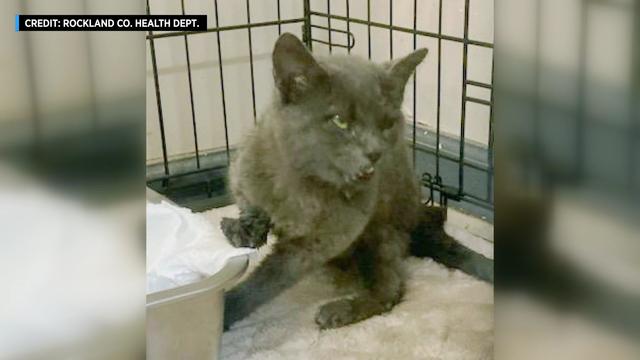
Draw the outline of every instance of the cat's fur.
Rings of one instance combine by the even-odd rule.
[[[227,293],[225,301],[225,327],[229,326],[295,283],[303,276],[326,264],[352,264],[360,276],[365,289],[358,295],[325,304],[318,311],[316,321],[321,328],[339,327],[388,311],[402,298],[404,279],[402,260],[407,251],[411,231],[416,227],[420,202],[419,186],[410,166],[404,134],[405,119],[400,109],[406,82],[427,53],[427,49],[420,49],[397,61],[378,64],[353,56],[314,57],[294,35],[284,33],[276,43],[273,54],[274,76],[279,95],[262,116],[256,128],[247,136],[230,168],[230,184],[233,195],[242,212],[240,220],[226,219],[221,226],[235,245],[260,246],[265,241],[261,235],[271,228],[277,239],[271,252],[248,279]],[[348,127],[344,130],[333,121],[336,113]],[[254,229],[251,224],[259,224],[259,230]]]

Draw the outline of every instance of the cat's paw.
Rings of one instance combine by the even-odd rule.
[[[221,221],[220,226],[224,234],[233,246],[238,247],[242,247],[242,239],[240,236],[239,221],[238,219],[228,218],[224,217]]]
[[[261,227],[257,227],[250,222],[248,223],[242,219],[226,218],[226,217],[221,220],[220,226],[224,234],[234,247],[247,247],[256,248],[260,247],[266,243],[268,228]]]
[[[229,218],[224,217],[221,221],[220,226],[224,234],[232,245],[235,247],[257,247],[254,240],[242,225],[239,219]]]
[[[321,306],[315,317],[315,321],[321,329],[328,329],[341,327],[355,322],[358,320],[355,315],[351,299],[341,299],[330,302]]]

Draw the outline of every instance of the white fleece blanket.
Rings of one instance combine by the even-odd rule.
[[[428,359],[493,359],[493,286],[477,280],[459,271],[453,271],[431,260],[411,257],[406,260],[409,277],[404,301],[397,305],[390,313],[372,318],[343,328],[320,331],[314,321],[314,315],[320,305],[349,293],[348,289],[334,289],[328,275],[321,271],[311,275],[269,303],[261,307],[247,318],[235,324],[232,329],[223,335],[221,353],[221,358],[230,360],[261,359]],[[261,250],[259,255],[264,256],[269,250]],[[457,233],[456,237],[464,237],[464,233]],[[208,215],[216,217],[215,210]]]

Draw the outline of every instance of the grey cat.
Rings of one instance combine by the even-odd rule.
[[[278,238],[272,250],[247,280],[226,294],[224,319],[226,328],[294,284],[305,275],[326,264],[337,265],[344,269],[353,269],[363,282],[362,292],[355,296],[327,303],[318,310],[315,321],[322,328],[334,328],[353,323],[390,310],[402,298],[404,283],[402,260],[408,249],[411,231],[416,227],[419,215],[420,197],[418,182],[411,169],[404,132],[405,120],[401,110],[405,85],[417,66],[426,57],[427,49],[420,49],[399,60],[378,64],[353,56],[314,57],[293,34],[284,34],[277,40],[273,53],[273,70],[278,96],[262,116],[257,126],[247,137],[230,168],[230,188],[241,211],[240,219],[223,219],[222,226],[225,233],[236,246],[261,246],[266,240],[266,234],[270,229]]]

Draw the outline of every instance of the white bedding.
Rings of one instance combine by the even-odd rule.
[[[235,207],[220,208],[215,211],[216,216],[206,217],[202,214],[192,212],[188,209],[179,207],[166,201],[161,201],[157,203],[147,203],[147,292],[151,293],[195,282],[214,275],[223,268],[230,258],[254,253],[255,249],[245,248],[236,248],[229,244],[219,226],[220,220],[223,216],[237,216]]]
[[[349,294],[349,289],[335,289],[330,278],[322,271],[312,274],[271,302],[259,308],[247,318],[235,324],[231,330],[223,334],[221,353],[221,358],[233,360],[258,359],[328,359],[449,359],[454,360],[493,359],[493,286],[458,271],[451,270],[431,260],[411,257],[405,260],[409,277],[404,300],[389,313],[379,316],[339,329],[320,331],[314,321],[314,316],[319,306],[331,300]],[[450,234],[460,241],[489,257],[493,257],[491,244],[466,230],[466,225],[454,221],[445,227]],[[218,219],[222,217],[221,213],[233,213],[233,207],[206,211],[205,216],[211,219]],[[270,238],[268,245],[260,249],[257,258],[252,261],[252,269],[270,250],[269,245],[274,240]]]

